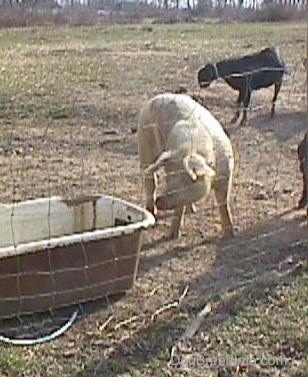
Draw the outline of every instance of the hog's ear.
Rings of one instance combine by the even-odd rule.
[[[194,155],[189,155],[185,157],[184,156],[183,163],[184,167],[188,174],[189,174],[193,181],[197,180],[198,177],[205,176],[205,175],[211,178],[213,178],[216,174],[215,170],[208,165],[204,157],[198,154],[192,154]]]
[[[163,152],[157,160],[146,168],[144,172],[146,173],[144,174],[149,174],[153,173],[160,168],[160,167],[165,165],[168,160],[172,157],[172,151],[168,150],[168,151]]]
[[[175,150],[168,150],[162,153],[158,159],[144,170],[145,174],[151,174],[153,173],[161,167],[166,165],[170,160],[174,160],[181,159],[182,157],[185,153],[185,147],[182,147]]]

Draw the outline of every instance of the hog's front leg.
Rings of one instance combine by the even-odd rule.
[[[146,202],[146,209],[150,212],[155,216],[157,215],[157,209],[155,205],[156,195],[157,177],[156,173],[145,173],[144,182],[145,186]]]

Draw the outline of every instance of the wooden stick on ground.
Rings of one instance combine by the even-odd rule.
[[[112,316],[111,314],[106,321],[100,326],[99,327],[99,331],[103,331],[114,318],[113,314]]]
[[[186,329],[186,330],[182,335],[179,340],[179,342],[183,342],[187,340],[192,338],[197,332],[201,326],[206,317],[210,314],[212,310],[212,306],[208,302],[203,308],[197,315],[195,319],[190,323]]]
[[[132,323],[136,321],[142,317],[142,315],[134,315],[127,319],[120,322],[116,325],[115,324],[114,330],[117,330],[122,327]]]
[[[165,305],[159,308],[152,314],[151,319],[152,322],[156,319],[158,315],[168,310],[179,306],[182,302],[188,291],[189,287],[187,286],[186,286],[182,294],[179,298],[179,299],[171,303]]]
[[[174,346],[171,349],[171,353],[170,358],[169,365],[173,367],[172,362],[174,360],[181,348],[181,344],[185,343],[185,342],[193,337],[197,332],[200,328],[205,319],[212,311],[212,307],[210,303],[207,303],[203,308],[197,315],[195,319],[191,321],[185,331],[181,336]]]

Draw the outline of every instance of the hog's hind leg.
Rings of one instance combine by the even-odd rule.
[[[234,237],[234,231],[231,213],[229,201],[230,193],[230,184],[227,180],[222,180],[214,186],[215,194],[217,200],[222,224],[223,234],[226,237]]]
[[[169,235],[169,239],[177,239],[181,237],[181,229],[182,223],[184,218],[185,206],[180,206],[175,209],[173,216],[170,233]]]

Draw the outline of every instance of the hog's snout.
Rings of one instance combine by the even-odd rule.
[[[185,206],[189,205],[198,201],[203,197],[207,195],[210,190],[211,186],[211,179],[204,177],[189,185],[183,187],[179,187],[163,194],[156,199],[156,205],[157,209],[162,210],[170,210],[174,209],[179,206]]]

